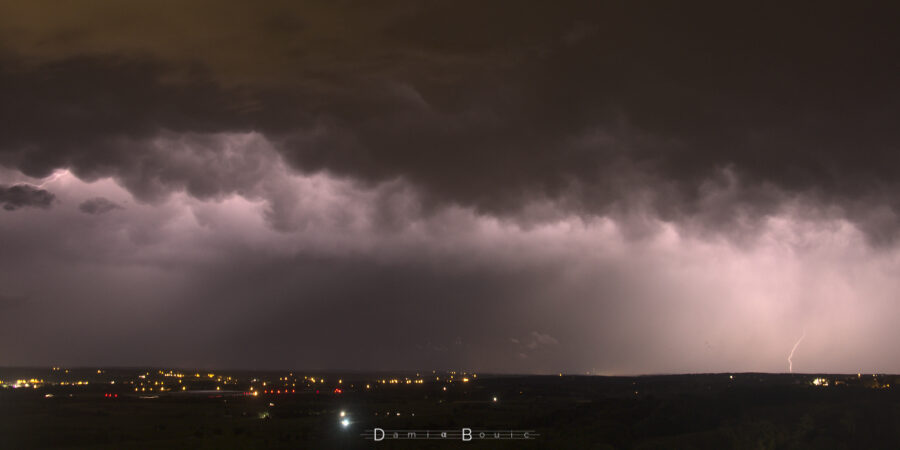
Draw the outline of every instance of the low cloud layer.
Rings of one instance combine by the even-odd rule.
[[[55,198],[53,194],[46,190],[42,189],[26,184],[16,184],[18,185],[6,186],[0,185],[0,202],[4,210],[11,211],[24,207],[33,207],[46,209],[51,206]]]
[[[103,197],[96,197],[84,201],[79,206],[79,210],[87,214],[104,214],[118,209],[122,209],[122,207],[116,203],[109,200]]]
[[[635,239],[628,223],[608,218],[585,219],[555,211],[556,220],[528,226],[483,215],[470,208],[449,207],[425,212],[420,197],[400,187],[356,187],[340,179],[318,176],[286,177],[308,201],[290,218],[303,225],[288,232],[271,227],[266,200],[249,201],[238,195],[214,201],[200,201],[183,191],[157,203],[136,203],[113,214],[85,215],[78,206],[98,196],[120,204],[134,199],[111,178],[86,183],[68,174],[47,185],[60,193],[60,205],[48,211],[23,208],[0,223],[0,241],[5,251],[0,266],[5,288],[28,294],[32,299],[0,317],[5,334],[32,336],[28,348],[11,343],[2,349],[7,364],[160,364],[257,367],[442,368],[467,367],[486,371],[625,373],[757,370],[786,371],[788,352],[804,328],[807,336],[793,357],[795,371],[890,371],[899,364],[886,344],[898,338],[887,311],[894,311],[898,251],[872,248],[856,225],[799,201],[759,224],[753,238],[735,240],[723,234],[716,238],[661,221],[646,225],[656,231]],[[384,220],[384,204],[391,204],[404,220]],[[59,233],[57,223],[66,223],[67,233]]]

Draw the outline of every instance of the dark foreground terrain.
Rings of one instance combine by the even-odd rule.
[[[457,448],[483,448],[762,449],[898,448],[900,441],[900,393],[892,387],[894,375],[814,375],[726,374],[630,377],[564,376],[497,376],[458,373],[398,374],[192,373],[156,370],[51,369],[0,369],[0,449],[41,448]],[[387,429],[475,430],[534,430],[540,435],[529,441],[396,440],[366,441],[361,434],[376,427]]]

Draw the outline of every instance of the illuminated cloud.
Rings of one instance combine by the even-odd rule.
[[[464,2],[399,2],[351,8],[342,3],[281,5],[234,2],[56,4],[37,2],[0,5],[0,204],[9,211],[0,217],[0,285],[30,299],[0,316],[0,326],[12,335],[30,335],[28,347],[0,339],[1,364],[202,365],[236,367],[472,368],[489,371],[614,373],[788,370],[786,358],[803,330],[806,336],[792,358],[795,371],[900,371],[900,359],[881,343],[896,340],[898,248],[898,99],[895,84],[896,14],[849,6],[759,8],[726,15],[734,6],[543,4]]]
[[[161,363],[245,364],[266,367],[299,366],[311,360],[323,365],[381,367],[461,365],[491,370],[553,373],[560,370],[623,373],[666,371],[787,370],[786,358],[802,329],[808,334],[793,358],[794,370],[875,370],[890,357],[883,348],[869,346],[870,341],[897,338],[884,311],[894,308],[889,292],[900,287],[890,274],[899,269],[897,251],[873,248],[854,224],[797,200],[755,226],[753,237],[739,240],[653,219],[652,232],[637,239],[625,230],[629,222],[600,217],[588,219],[557,212],[558,220],[526,226],[462,208],[426,209],[413,188],[361,186],[328,176],[285,175],[277,184],[299,187],[287,223],[302,224],[287,231],[271,227],[271,200],[236,196],[201,201],[183,191],[154,203],[135,202],[128,191],[109,178],[88,183],[69,177],[50,185],[61,193],[58,208],[20,215],[0,223],[0,234],[7,257],[0,262],[7,286],[34,297],[2,319],[11,331],[27,325],[37,341],[54,336],[80,337],[86,325],[99,333],[84,344],[41,347],[40,353],[57,360],[99,361],[106,358],[138,365],[129,349],[138,344],[150,349],[140,356]],[[82,213],[78,205],[97,196],[130,206],[99,222]],[[385,226],[379,199],[400,195],[393,213],[403,226]],[[37,363],[35,354],[14,346],[3,350],[16,361]],[[178,341],[208,335],[210,341],[172,353]],[[28,281],[37,273],[53,273],[55,283],[40,285]],[[328,346],[317,345],[322,334],[333,335]],[[67,223],[67,233],[58,233],[55,223]],[[261,344],[273,349],[271,354],[258,354]],[[152,324],[166,322],[165,336]]]

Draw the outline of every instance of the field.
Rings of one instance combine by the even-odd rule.
[[[248,395],[241,390],[164,392],[152,395],[136,393],[127,382],[114,384],[95,382],[83,387],[46,384],[38,388],[0,389],[0,448],[373,448],[578,448],[615,449],[732,448],[746,449],[791,448],[895,448],[900,439],[900,394],[890,386],[894,376],[726,374],[625,377],[567,376],[482,376],[465,383],[379,384],[372,389],[362,388],[367,379],[377,380],[378,374],[328,374],[329,379],[341,378],[344,390],[302,388],[289,393]],[[384,429],[449,430],[535,430],[540,435],[526,441],[386,440],[378,443],[363,439],[361,432],[377,427]]]

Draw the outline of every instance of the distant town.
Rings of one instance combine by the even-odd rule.
[[[761,430],[772,430],[770,443],[776,447],[808,442],[838,443],[852,438],[874,446],[900,438],[900,434],[881,422],[892,420],[900,392],[893,388],[900,375],[880,374],[794,374],[738,373],[626,376],[602,376],[559,373],[551,375],[511,375],[478,373],[473,370],[440,370],[373,373],[356,372],[207,370],[176,368],[81,368],[59,366],[46,368],[0,368],[0,448],[108,447],[149,446],[161,448],[173,445],[224,448],[363,448],[367,440],[410,437],[395,430],[415,430],[416,438],[517,436],[539,441],[543,447],[572,448],[599,441],[617,449],[649,444],[675,449],[686,443],[703,448],[727,448],[751,445],[758,441]],[[496,448],[517,448],[512,441],[496,441]]]
[[[426,384],[432,387],[437,386],[444,390],[477,381],[479,375],[473,371],[453,370],[422,372],[377,373],[373,374],[355,373],[334,374],[316,373],[303,374],[294,371],[268,372],[224,371],[169,369],[93,368],[67,368],[55,366],[50,368],[0,368],[0,389],[31,389],[47,393],[49,398],[57,392],[74,395],[102,392],[117,395],[144,398],[157,398],[161,395],[190,394],[201,394],[213,397],[231,395],[264,396],[298,394],[337,395],[354,392],[366,392],[398,386],[417,386]],[[793,384],[805,384],[818,387],[859,386],[868,388],[885,389],[900,381],[896,375],[858,373],[841,375],[783,374]],[[731,382],[751,383],[757,374],[741,373],[737,374],[717,374]],[[578,377],[583,375],[566,374],[565,377]],[[763,381],[761,373],[756,379]],[[615,379],[624,377],[605,377]]]
[[[439,385],[444,390],[455,385],[473,382],[479,377],[475,372],[452,370],[408,373],[376,374],[353,373],[340,375],[316,373],[301,374],[293,371],[273,372],[222,371],[169,369],[89,368],[68,368],[55,366],[50,368],[0,368],[0,386],[4,389],[30,389],[47,393],[48,399],[59,393],[70,396],[102,393],[117,396],[128,396],[149,399],[158,398],[162,395],[199,394],[215,397],[234,395],[259,396],[271,396],[297,394],[339,395],[344,393],[369,391],[400,386]]]

